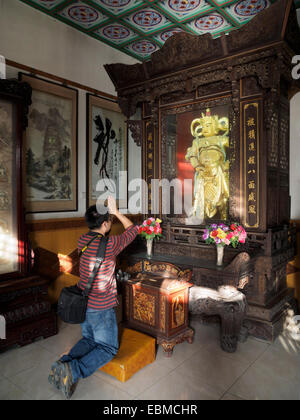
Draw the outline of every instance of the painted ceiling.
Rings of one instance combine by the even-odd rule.
[[[260,12],[268,7],[277,0],[150,0],[144,1],[140,0],[19,0],[85,33],[94,38],[135,58],[140,61],[145,61],[149,59],[152,53],[161,48],[167,39],[175,33],[183,31],[198,35],[209,33],[214,37],[237,29],[248,22]],[[296,7],[300,8],[300,0],[295,0]]]

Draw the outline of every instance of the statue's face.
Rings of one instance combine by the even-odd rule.
[[[223,157],[222,153],[216,150],[203,150],[200,155],[199,160],[200,164],[204,166],[205,167],[209,167],[218,166],[223,159]]]
[[[212,118],[208,118],[210,119],[205,120],[202,129],[202,135],[205,137],[211,137],[215,135],[215,129]]]

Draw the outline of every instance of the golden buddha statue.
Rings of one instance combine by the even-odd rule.
[[[194,120],[191,125],[191,132],[194,138],[192,145],[187,151],[186,160],[189,161],[195,170],[193,216],[203,220],[206,218],[212,218],[219,212],[220,219],[225,220],[227,217],[227,206],[229,195],[229,160],[226,160],[226,154],[225,149],[229,147],[229,119],[225,117],[220,119],[217,115],[212,115],[208,108],[205,116],[202,112],[202,117]]]

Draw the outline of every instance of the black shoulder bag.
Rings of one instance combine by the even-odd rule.
[[[95,265],[84,290],[80,289],[77,285],[65,288],[63,288],[58,301],[58,305],[57,312],[60,317],[64,322],[74,324],[80,324],[85,321],[88,298],[89,293],[96,275],[105,257],[105,254],[108,237],[103,237],[100,241],[97,253]],[[90,241],[84,249],[89,245]]]

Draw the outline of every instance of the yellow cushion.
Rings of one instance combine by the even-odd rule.
[[[113,360],[101,368],[99,370],[104,372],[113,376],[122,382],[125,382],[141,369],[155,360],[155,347],[156,339],[136,331],[124,328],[126,329],[121,330],[120,343],[120,347],[118,353]]]

